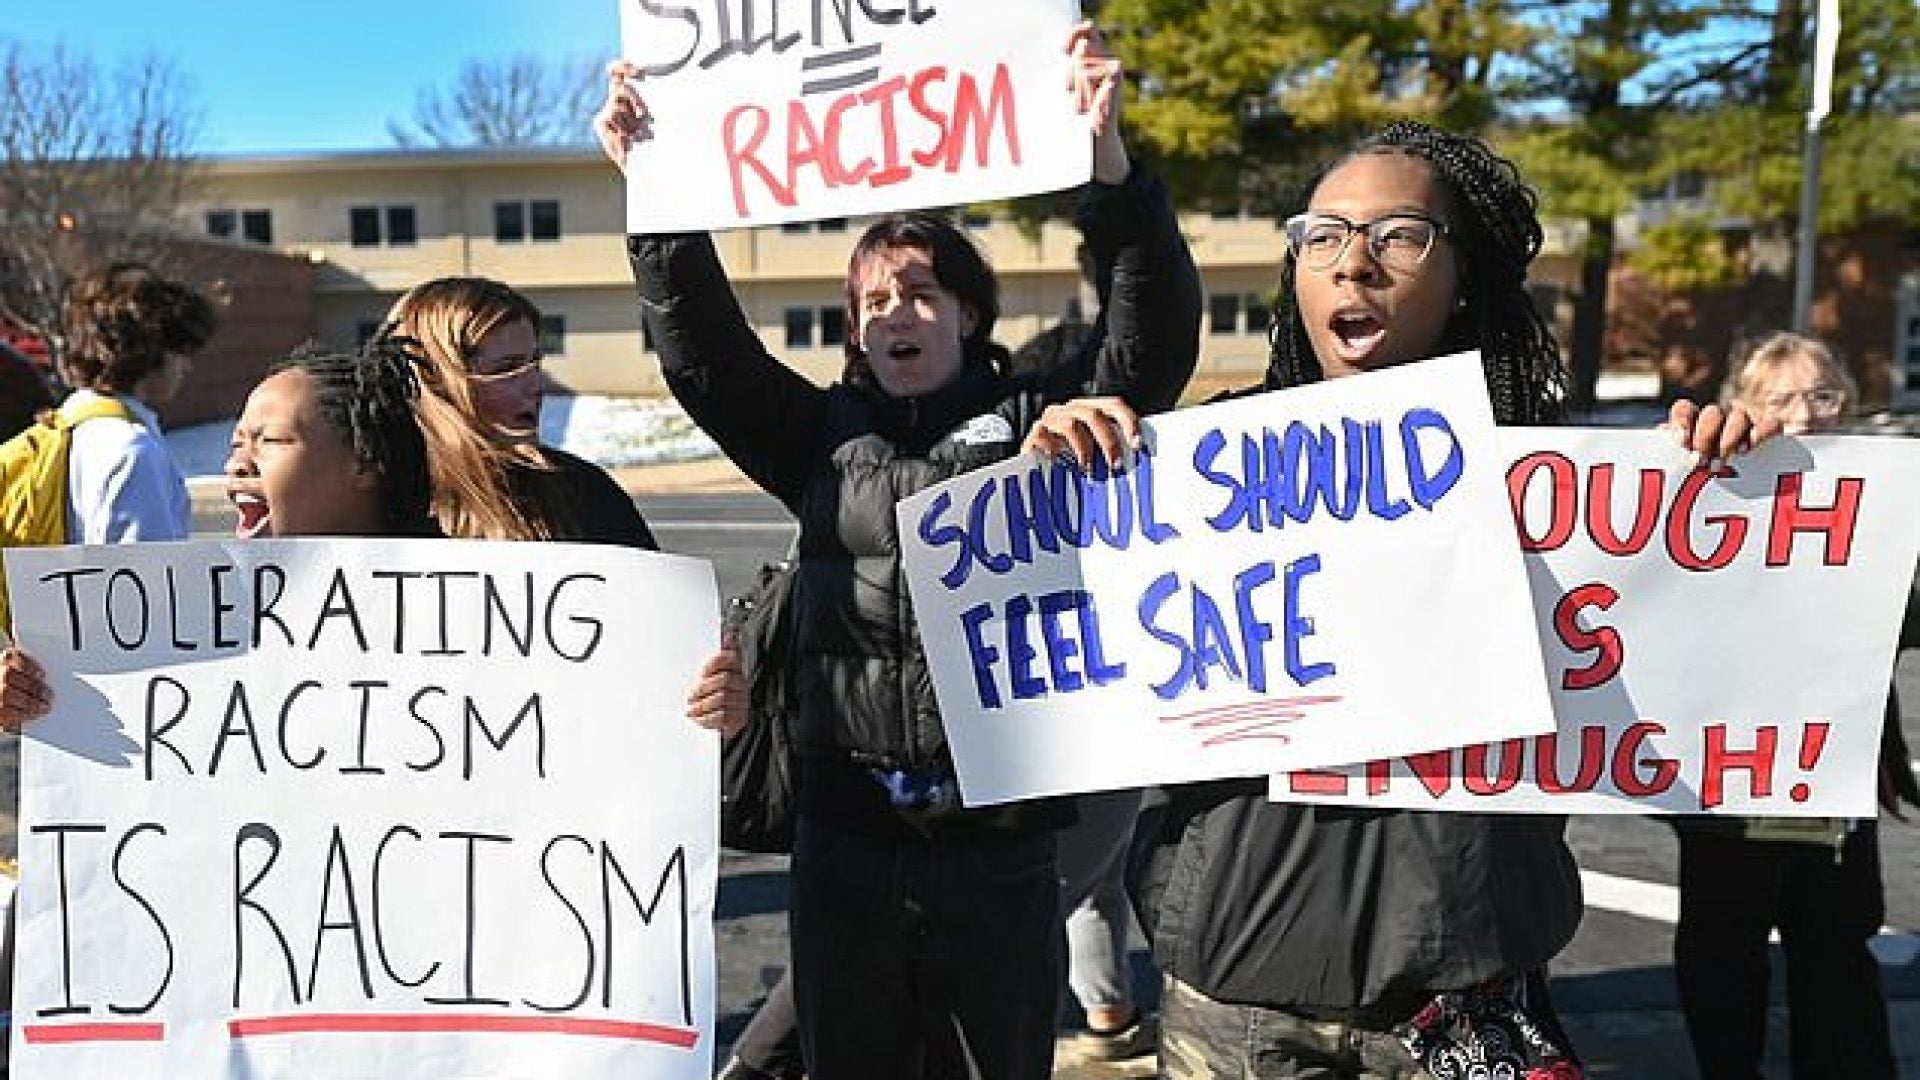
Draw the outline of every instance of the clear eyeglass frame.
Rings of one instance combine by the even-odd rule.
[[[1360,223],[1336,214],[1309,211],[1289,217],[1284,226],[1290,249],[1299,264],[1310,271],[1325,272],[1344,259],[1356,234],[1365,236],[1368,255],[1382,266],[1402,272],[1416,271],[1430,254],[1438,237],[1451,235],[1446,223],[1421,212],[1400,211]]]

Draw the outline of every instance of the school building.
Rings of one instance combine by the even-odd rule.
[[[578,147],[499,150],[391,150],[219,157],[209,161],[200,199],[185,207],[185,225],[223,244],[276,251],[312,269],[311,337],[323,346],[349,348],[373,333],[392,300],[413,282],[444,275],[480,275],[504,280],[525,292],[546,313],[542,333],[555,385],[580,393],[663,394],[654,358],[644,351],[630,276],[625,262],[622,181],[595,149]],[[842,295],[847,252],[864,223],[858,218],[726,232],[715,240],[747,314],[771,349],[811,377],[825,382],[839,372],[846,326]],[[1239,213],[1187,213],[1181,220],[1206,287],[1199,388],[1243,384],[1265,368],[1269,304],[1285,240],[1276,221]],[[970,213],[964,220],[993,262],[1001,280],[1003,312],[996,337],[1012,349],[1060,322],[1093,315],[1092,289],[1079,278],[1078,235],[1069,222],[1052,222],[1032,237],[1002,217]],[[1920,400],[1920,271],[1910,264],[1887,281],[1891,309],[1866,328],[1878,369],[1862,381],[1893,400]],[[1579,223],[1548,222],[1545,250],[1530,274],[1537,300],[1551,313],[1563,343],[1568,341],[1585,229]],[[1631,246],[1638,222],[1629,214],[1619,228],[1622,243]]]

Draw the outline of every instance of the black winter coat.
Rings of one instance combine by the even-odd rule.
[[[913,399],[892,398],[864,381],[819,388],[768,354],[740,311],[708,236],[632,236],[628,248],[646,319],[670,390],[692,418],[752,480],[784,503],[800,523],[795,673],[797,709],[790,732],[801,761],[801,810],[831,816],[850,828],[885,827],[895,815],[869,769],[951,775],[950,757],[901,564],[894,503],[931,485],[1013,455],[1045,405],[1091,392],[1121,394],[1141,414],[1173,406],[1197,359],[1200,292],[1198,277],[1163,185],[1138,168],[1121,186],[1089,185],[1078,220],[1094,259],[1114,266],[1104,336],[1067,366],[1018,380],[1006,374],[1005,351],[968,356],[961,375],[937,392]],[[1033,827],[1034,818],[1015,810],[962,811],[952,805],[902,815],[921,833]]]

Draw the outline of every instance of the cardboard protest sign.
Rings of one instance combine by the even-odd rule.
[[[1509,458],[1508,481],[1528,565],[1558,725],[1555,733],[1339,770],[1277,777],[1271,789],[1277,799],[1449,810],[1867,817],[1875,813],[1877,751],[1900,621],[1920,539],[1920,446],[1910,440],[1861,437],[1781,438],[1709,474],[1663,433],[1511,428],[1501,433]]]
[[[1433,749],[1460,744],[1466,731],[1522,736],[1549,731],[1551,716],[1525,572],[1506,509],[1504,472],[1477,354],[1464,355],[1156,417],[1145,423],[1148,452],[1119,476],[1021,457],[903,499],[897,509],[910,588],[964,797],[972,805],[1077,791],[1247,775],[1369,759],[1384,745]]]
[[[1069,103],[1067,37],[1079,14],[1076,0],[895,0],[889,3],[762,0],[668,3],[659,0],[621,0],[623,55],[645,72],[639,88],[649,108],[652,136],[627,159],[627,228],[633,234],[721,229],[1008,198],[1078,185],[1091,173],[1091,129]]]
[[[24,736],[13,1059],[16,1075],[146,1077],[711,1076],[717,740],[684,719],[684,692],[718,638],[716,588],[707,563],[604,546],[447,541],[259,541],[12,550],[6,559],[22,647],[47,667],[56,707]]]

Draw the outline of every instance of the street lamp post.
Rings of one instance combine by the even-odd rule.
[[[1800,202],[1792,322],[1795,331],[1806,335],[1810,330],[1810,311],[1816,270],[1821,152],[1820,125],[1830,110],[1832,76],[1840,24],[1838,0],[1819,0],[1815,10],[1813,80],[1803,153],[1803,176]]]

